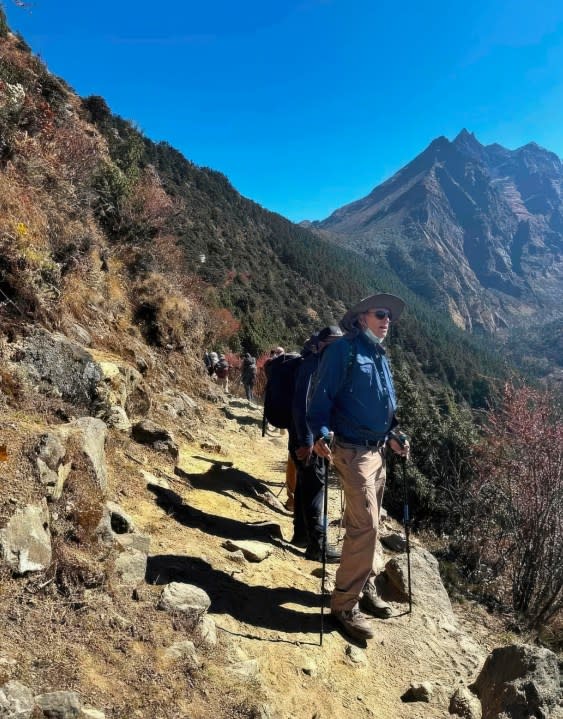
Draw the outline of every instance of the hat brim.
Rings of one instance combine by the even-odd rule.
[[[390,309],[392,321],[397,321],[404,310],[405,302],[399,297],[389,294],[376,294],[363,299],[348,311],[346,313],[340,321],[340,325],[344,331],[351,331],[357,318],[360,314],[364,313],[371,309],[380,308]]]

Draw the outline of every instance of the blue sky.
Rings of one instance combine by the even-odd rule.
[[[20,32],[53,73],[62,76],[80,95],[104,95],[113,111],[132,121],[151,139],[167,141],[195,162],[224,172],[242,194],[294,220],[323,219],[338,207],[363,196],[415,156],[438,134],[453,138],[464,126],[485,143],[497,142],[513,149],[532,140],[563,156],[563,3],[559,0],[479,0],[474,3],[455,0],[210,0],[129,1],[64,2],[34,0],[30,10],[22,10],[10,0],[4,0],[10,26]]]

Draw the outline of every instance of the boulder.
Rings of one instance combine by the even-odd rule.
[[[265,543],[256,541],[238,540],[227,540],[221,544],[226,549],[233,552],[240,550],[248,561],[255,562],[261,562],[272,554],[272,547]]]
[[[528,645],[516,644],[494,649],[487,658],[483,667],[472,688],[480,699],[483,712],[483,719],[528,719],[532,717],[549,717],[561,698],[559,666],[557,656],[547,649]]]
[[[52,333],[36,327],[24,340],[17,357],[31,378],[39,384],[39,388],[46,393],[57,395],[74,405],[91,409],[97,397],[97,387],[102,378],[102,371],[90,353],[77,343],[58,333]]]
[[[166,391],[159,399],[163,410],[168,412],[173,417],[181,417],[193,415],[198,408],[197,403],[184,392],[176,392]]]
[[[165,587],[162,593],[157,608],[181,615],[194,627],[203,617],[209,608],[211,603],[210,599],[206,592],[198,587],[188,584],[176,582],[172,582]]]
[[[217,634],[215,622],[211,617],[206,614],[196,625],[194,631],[194,636],[199,644],[207,648],[212,648],[216,646],[217,642]]]
[[[406,538],[403,534],[395,533],[391,533],[389,534],[380,536],[380,541],[382,545],[386,548],[396,552],[402,552],[406,551]]]
[[[167,452],[175,458],[178,456],[178,446],[175,441],[173,435],[166,429],[160,427],[150,420],[143,420],[133,425],[131,434],[133,439],[139,443],[151,445],[155,450],[160,451]]]
[[[130,424],[129,418],[138,419],[145,417],[149,412],[151,405],[150,397],[142,376],[138,370],[120,358],[114,357],[92,350],[91,354],[97,362],[101,372],[101,377],[97,387],[96,414],[109,424],[123,430],[128,431]]]
[[[66,446],[56,434],[52,433],[48,433],[40,436],[38,445],[35,450],[36,456],[36,464],[40,481],[44,488],[46,496],[55,499],[60,498],[66,480],[70,472],[71,466],[71,461],[63,462],[66,454]]]
[[[127,434],[131,431],[131,422],[124,408],[117,405],[112,405],[107,412],[104,418],[110,428],[112,427]]]
[[[464,686],[459,686],[450,699],[449,710],[450,714],[456,715],[465,719],[482,719],[482,713],[481,704],[478,698],[470,692],[468,688]]]
[[[34,700],[32,691],[26,685],[14,680],[6,683],[0,687],[0,717],[4,717],[7,719],[31,719],[34,707]]]
[[[82,703],[80,697],[76,692],[70,691],[57,691],[39,695],[35,697],[35,702],[43,712],[43,716],[52,719],[73,719],[81,717]]]
[[[413,606],[423,610],[425,614],[455,625],[455,619],[449,597],[440,577],[438,562],[432,554],[421,547],[411,547],[411,578]],[[407,554],[402,554],[389,560],[385,566],[385,575],[389,583],[403,601],[408,600]]]
[[[147,562],[147,554],[141,551],[131,548],[121,552],[115,561],[115,574],[121,584],[127,586],[137,586],[145,581]]]
[[[404,702],[423,702],[430,703],[433,693],[433,687],[431,683],[427,681],[419,683],[412,683],[407,691],[402,695],[401,700]]]
[[[187,662],[191,667],[196,668],[201,667],[201,662],[198,656],[193,642],[189,640],[183,640],[172,645],[164,651],[164,655],[167,659],[174,660],[182,660]]]
[[[33,571],[43,571],[48,568],[51,563],[52,557],[51,538],[49,528],[50,518],[46,500],[44,499],[39,503],[31,504],[22,509],[18,509],[10,519],[5,527],[0,530],[0,561],[7,565],[12,571],[20,575]]]
[[[53,432],[68,449],[71,443],[81,455],[81,459],[85,459],[99,489],[105,494],[107,490],[107,469],[105,457],[105,443],[107,431],[107,426],[102,420],[91,417],[82,417],[67,424],[58,426]],[[67,448],[67,460],[75,458],[69,457]]]

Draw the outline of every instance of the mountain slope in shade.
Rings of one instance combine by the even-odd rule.
[[[518,325],[535,315],[542,319],[561,317],[560,299],[563,291],[563,164],[556,155],[532,143],[513,151],[496,144],[484,146],[466,129],[452,141],[440,136],[410,163],[363,198],[339,209],[324,221],[313,223],[313,227],[356,251],[388,263],[409,287],[424,297],[447,307],[454,321],[466,329],[483,328],[489,330]]]

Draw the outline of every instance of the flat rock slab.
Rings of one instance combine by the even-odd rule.
[[[183,614],[186,618],[194,623],[200,621],[210,607],[211,601],[206,592],[197,586],[178,582],[172,582],[165,587],[162,593],[157,607],[173,613],[178,613]]]
[[[235,676],[240,680],[247,681],[251,681],[259,676],[259,665],[256,659],[250,659],[244,661],[236,662],[225,668],[227,672]]]
[[[49,528],[49,512],[45,498],[41,503],[31,504],[22,509],[17,510],[7,523],[6,527],[0,530],[0,562],[6,563],[12,571],[18,574],[23,574],[34,571],[42,571],[48,568],[51,562],[52,556],[51,540]]]
[[[271,546],[265,543],[254,541],[247,541],[243,540],[239,541],[227,540],[221,545],[230,551],[235,551],[240,550],[248,561],[255,562],[261,562],[271,555],[273,551]]]
[[[28,687],[17,681],[10,681],[0,687],[0,717],[5,717],[17,719],[29,719],[32,715],[34,704],[33,693]]]

